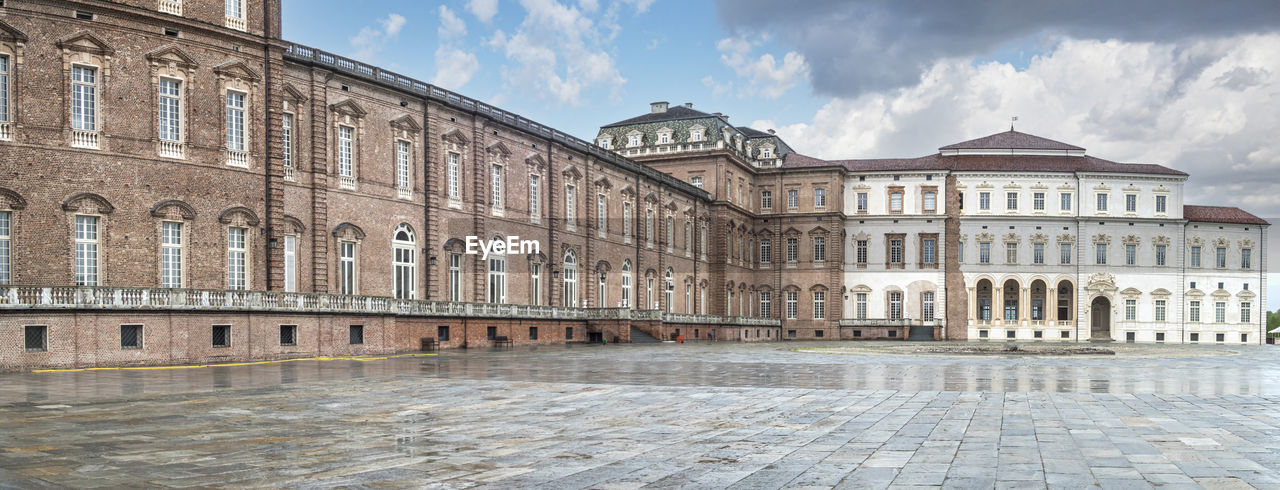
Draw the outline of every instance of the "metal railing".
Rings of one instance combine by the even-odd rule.
[[[580,139],[521,116],[462,95],[418,80],[317,49],[287,42],[285,58],[289,60],[323,66],[353,76],[428,98],[462,110],[473,111],[532,134],[546,138],[572,149],[619,166],[625,169],[709,202],[711,198],[708,192],[667,174],[637,163],[609,150],[602,149],[593,143]]]

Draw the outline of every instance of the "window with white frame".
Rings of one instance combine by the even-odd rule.
[[[957,243],[957,250],[958,262],[963,263],[965,259],[964,260],[965,246],[965,242],[961,241]]]
[[[1215,266],[1218,268],[1226,268],[1227,260],[1227,247],[1216,247],[1215,252]]]
[[[542,293],[542,263],[533,263],[529,266],[531,267],[530,284],[530,304],[535,305],[541,305]]]
[[[761,199],[760,204],[761,210],[771,210],[772,206],[772,195],[771,191],[766,190],[761,192]]]
[[[1104,212],[1108,211],[1108,194],[1102,193],[1098,193],[1096,196],[1096,207],[1098,212]]]
[[[394,231],[392,244],[393,252],[393,296],[397,299],[415,299],[416,281],[416,241],[413,231],[405,224],[401,224]]]
[[[771,291],[761,291],[759,294],[759,313],[761,317],[771,317]]]
[[[979,252],[979,263],[984,264],[990,264],[990,242],[979,242],[980,249]]]
[[[1167,300],[1161,299],[1157,299],[1154,303],[1154,318],[1156,322],[1163,322],[1167,321]]]
[[[607,272],[601,271],[598,276],[598,282],[597,305],[600,307],[608,307],[607,294]]]
[[[1070,211],[1072,208],[1072,193],[1060,193],[1060,211]]]
[[[703,178],[700,176],[693,176],[690,181],[692,185],[700,189],[704,188],[703,187]]]
[[[825,262],[825,237],[813,237],[813,260],[816,262]]]
[[[890,199],[889,204],[889,209],[891,213],[903,213],[903,193],[899,191],[894,191],[889,194]]]
[[[673,311],[674,278],[672,268],[668,267],[664,276],[664,301],[663,310],[669,313]]]
[[[1045,247],[1044,243],[1036,242],[1038,243],[1033,243],[1033,264],[1045,264],[1045,253],[1044,251]]]
[[[226,145],[229,151],[243,152],[247,151],[246,128],[246,94],[238,91],[228,90],[226,94]],[[350,133],[348,133],[348,165],[350,156]]]
[[[1251,302],[1240,302],[1240,323],[1251,323]]]
[[[794,238],[786,238],[786,262],[791,263],[797,262],[798,258],[798,239]]]
[[[158,84],[158,138],[163,141],[174,142],[181,141],[182,114],[181,109],[181,80],[161,77]]]
[[[460,154],[453,152],[448,152],[447,157],[447,174],[448,196],[452,204],[457,205],[461,200],[461,179]]]
[[[671,134],[666,132],[662,132],[664,133],[659,133],[658,137],[659,141],[657,142],[660,144],[669,144],[671,141],[671,137],[670,139]]]
[[[1251,254],[1252,250],[1249,248],[1245,248],[1241,250],[1241,269],[1251,269]]]
[[[630,308],[632,305],[632,268],[630,260],[624,260],[622,267],[621,284],[621,306],[625,308]]]
[[[530,175],[529,188],[529,213],[532,222],[540,222],[540,175]]]
[[[889,320],[901,320],[903,312],[902,297],[902,292],[898,291],[889,292]]]
[[[1192,300],[1194,301],[1190,301],[1188,313],[1188,322],[1199,323],[1201,320],[1201,302],[1197,300]]]
[[[630,200],[623,203],[623,229],[624,243],[631,243],[633,233],[632,220],[632,208]]]
[[[297,237],[293,235],[286,235],[283,237],[284,249],[284,288],[285,292],[297,292],[297,251]]]
[[[701,224],[700,233],[700,237],[699,250],[700,256],[702,260],[706,260],[707,246],[707,225],[705,221]]]
[[[798,319],[798,293],[795,291],[786,291],[785,296],[786,318],[791,319]]]
[[[575,253],[570,249],[564,256],[563,269],[564,280],[563,284],[564,292],[564,306],[569,307],[579,307],[577,283],[577,262]]]
[[[504,209],[503,192],[504,194],[503,166],[495,164],[491,166],[491,197],[492,209],[496,211],[500,211]]]
[[[605,194],[599,193],[597,196],[597,208],[596,225],[598,232],[601,236],[607,234],[608,227],[607,220],[607,199]]]
[[[664,239],[665,237],[666,249],[667,253],[671,253],[673,250],[674,226],[672,216],[667,216],[666,219],[665,234]]]
[[[646,210],[645,227],[646,248],[653,248],[655,228],[654,217],[654,212],[650,209]]]
[[[290,113],[284,113],[282,116],[282,129],[281,133],[282,147],[282,163],[286,170],[286,178],[293,180],[292,171],[294,169],[293,154],[293,137],[294,115]]]
[[[1096,252],[1095,263],[1098,265],[1103,265],[1107,264],[1107,243],[1097,243],[1096,246]]]
[[[1158,214],[1167,214],[1167,196],[1163,195],[1155,195],[1155,212]]]
[[[922,319],[926,321],[930,321],[934,319],[934,298],[935,292],[924,292],[922,295]]]
[[[868,262],[869,252],[869,240],[856,240],[855,247],[855,255],[856,263],[861,266],[865,266]]]
[[[11,96],[10,95],[10,86],[9,81],[10,79],[9,56],[0,55],[0,123],[5,123],[10,121],[9,110]],[[6,137],[9,135],[0,135]]]
[[[905,257],[904,240],[900,238],[894,238],[889,240],[888,241],[888,247],[889,255],[887,264],[889,268],[902,268],[905,262]]]
[[[1190,249],[1190,261],[1192,267],[1201,267],[1201,246],[1192,246]]]
[[[349,178],[353,178],[353,154],[354,128],[349,126],[342,125],[338,127],[338,173],[340,177]]]
[[[690,255],[692,252],[691,246],[692,244],[692,224],[690,220],[686,219],[684,225],[683,244],[686,255]]]
[[[1137,194],[1125,194],[1125,211],[1131,213],[1136,212],[1137,202]]]
[[[798,190],[794,189],[788,189],[787,192],[787,208],[793,210],[798,208]]]
[[[244,0],[225,0],[225,16],[229,18],[238,19],[244,19]]]
[[[1060,243],[1060,264],[1064,265],[1071,264],[1073,255],[1072,250],[1072,243]]]
[[[1017,192],[1007,192],[1007,210],[1017,210],[1018,206],[1019,196]]]
[[[991,192],[979,192],[979,210],[990,210],[991,202]]]
[[[506,271],[507,263],[505,254],[501,255],[491,253],[488,259],[488,302],[493,303],[502,304],[506,304]]]
[[[410,141],[400,140],[396,140],[396,177],[397,187],[402,193],[411,189],[410,177],[411,145]]]
[[[936,239],[932,238],[926,238],[921,240],[922,249],[921,254],[921,262],[927,267],[936,267],[937,262]]]
[[[636,147],[641,145],[641,141],[642,137],[641,135],[630,135],[628,139],[628,147]]]
[[[867,306],[868,304],[868,297],[867,293],[855,293],[855,318],[859,320],[864,320],[867,318],[868,310]]]
[[[227,230],[227,284],[229,290],[244,290],[248,288],[247,274],[248,244],[248,228],[230,227]]]
[[[1014,242],[1006,242],[1006,264],[1018,264],[1018,244]]]
[[[826,300],[825,291],[813,291],[813,319],[825,319],[825,306]]]
[[[1166,253],[1167,245],[1155,245],[1155,265],[1160,266],[1166,265]]]
[[[819,189],[815,189],[814,199],[814,203],[815,207],[821,208],[826,206],[826,190],[822,188],[817,188]]]
[[[99,279],[99,218],[95,216],[76,215],[75,220],[75,249],[76,253],[75,274],[76,286],[97,286]]]
[[[182,222],[161,221],[161,258],[160,256],[161,270],[160,284],[162,288],[181,288],[183,283]]]
[[[1033,192],[1033,211],[1045,211],[1045,192]]]
[[[352,295],[357,294],[357,280],[356,243],[351,241],[340,241],[339,246],[339,293],[345,295]]]
[[[763,264],[771,263],[771,239],[765,238],[760,240],[759,249],[759,262]]]
[[[72,70],[72,129],[90,132],[98,130],[97,123],[97,69],[89,66],[73,65]]]
[[[1226,302],[1222,301],[1217,301],[1219,302],[1215,302],[1215,323],[1226,323]]]
[[[694,142],[699,142],[703,140],[703,132],[700,130],[691,130],[690,133],[689,141]]]
[[[462,254],[456,253],[449,253],[449,274],[448,278],[449,282],[449,295],[450,301],[462,301]]]
[[[565,186],[566,193],[565,196],[565,208],[564,212],[566,229],[573,230],[576,228],[576,187],[571,184]]]
[[[12,232],[11,211],[0,211],[0,285],[7,285],[12,283],[12,275],[11,256],[12,246],[11,237]]]
[[[923,192],[923,211],[927,213],[935,213],[937,209],[937,196],[936,192],[930,191]]]
[[[598,146],[603,149],[611,149],[611,138],[607,137],[602,137],[598,139]]]
[[[1125,321],[1137,321],[1137,299],[1125,299],[1125,305],[1124,309],[1125,313]]]

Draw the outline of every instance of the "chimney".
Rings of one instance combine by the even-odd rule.
[[[691,108],[693,107],[693,103],[691,102],[687,102],[683,105],[687,108]]]
[[[663,113],[667,112],[668,107],[669,103],[665,101],[658,102],[651,102],[651,113],[657,114],[658,113]]]
[[[772,135],[776,134],[775,130],[771,128],[767,130],[768,133]]]

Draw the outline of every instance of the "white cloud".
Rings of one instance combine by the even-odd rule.
[[[353,37],[349,39],[350,44],[354,50],[352,57],[371,63],[373,56],[384,47],[388,42],[397,37],[399,33],[407,22],[407,18],[395,13],[391,13],[386,17],[377,21],[378,26],[365,26]]]
[[[498,0],[468,0],[466,7],[467,10],[477,17],[477,19],[486,24],[491,22],[498,12]]]
[[[437,71],[432,83],[451,90],[458,90],[469,82],[479,68],[479,63],[476,55],[451,46],[440,45],[435,52],[435,64]]]
[[[931,154],[937,147],[1006,130],[1011,116],[1019,116],[1018,130],[1085,147],[1091,155],[1115,161],[1161,164],[1191,173],[1186,202],[1240,206],[1260,216],[1280,216],[1280,199],[1274,198],[1280,167],[1280,153],[1273,136],[1280,120],[1280,35],[1271,34],[1171,43],[1141,43],[1066,39],[1019,71],[1009,64],[992,62],[975,66],[970,59],[945,59],[933,62],[913,86],[830,100],[807,122],[777,128],[798,152],[831,158],[907,157]],[[723,56],[732,57],[741,49],[730,45]]]
[[[747,81],[748,85],[742,89],[739,95],[743,97],[761,96],[768,99],[776,99],[793,87],[808,79],[809,67],[803,55],[793,51],[785,54],[780,65],[772,54],[766,53],[756,58],[752,58],[752,50],[761,42],[752,42],[742,37],[720,39],[716,46],[721,53],[721,62]]]
[[[616,26],[609,18],[613,13],[603,13],[599,22],[589,16],[590,11],[554,0],[521,0],[520,4],[526,11],[526,17],[513,33],[495,32],[487,44],[503,53],[512,64],[504,66],[504,78],[508,89],[531,91],[534,95],[562,104],[581,105],[583,92],[595,89],[606,89],[615,100],[625,80],[620,74],[613,56],[606,49],[616,32]],[[584,2],[587,7],[599,7],[593,2]]]
[[[441,42],[458,38],[465,36],[467,32],[466,24],[462,19],[458,17],[446,5],[440,5],[438,9],[440,20],[440,25],[438,28],[438,38]]]

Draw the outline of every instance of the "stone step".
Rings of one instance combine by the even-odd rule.
[[[661,341],[648,334],[636,327],[631,327],[630,332],[630,343],[660,343]]]

